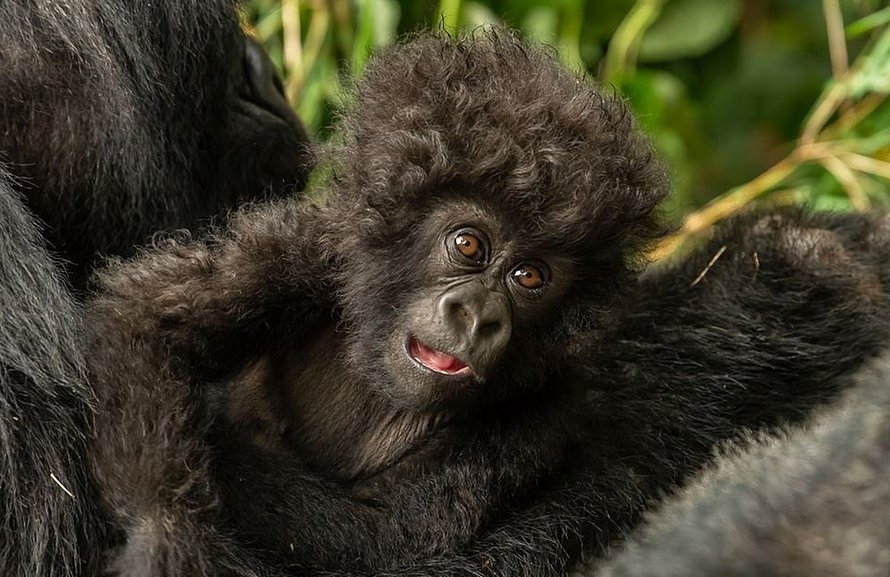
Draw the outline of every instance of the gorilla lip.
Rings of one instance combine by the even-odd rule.
[[[408,340],[407,347],[407,351],[410,357],[416,362],[425,368],[436,373],[447,375],[471,375],[472,371],[467,364],[455,357],[432,348],[419,341],[416,337],[411,336]]]

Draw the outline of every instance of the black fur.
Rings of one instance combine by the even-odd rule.
[[[139,258],[110,267],[100,278],[101,294],[91,303],[89,365],[101,408],[91,455],[105,503],[122,538],[113,545],[112,569],[122,575],[271,575],[288,565],[292,570],[419,575],[559,575],[583,552],[595,553],[634,524],[647,503],[708,461],[715,445],[747,427],[767,427],[800,418],[835,395],[847,375],[887,343],[889,221],[868,216],[824,217],[793,213],[748,217],[725,227],[710,243],[675,267],[635,279],[640,250],[663,231],[653,208],[666,192],[662,177],[621,102],[598,91],[542,53],[505,34],[461,40],[419,37],[374,59],[332,154],[333,175],[324,204],[288,199],[241,212],[226,230],[207,240],[170,240]],[[438,212],[458,206],[506,224],[512,239],[554,249],[574,262],[576,274],[558,306],[517,335],[508,358],[476,405],[430,416],[404,405],[395,391],[401,381],[381,368],[386,337],[403,329],[400,319],[431,280],[423,276],[431,248],[424,232]],[[291,417],[277,395],[299,384],[333,396],[347,417],[396,437],[393,461],[350,478],[307,457],[288,438]],[[345,437],[341,446],[367,442],[362,436]]]
[[[0,171],[0,360],[0,573],[7,576],[89,575],[99,569],[90,553],[100,540],[101,526],[96,504],[98,499],[89,480],[86,456],[86,438],[95,402],[87,383],[82,347],[81,313],[62,284],[32,218],[15,193],[8,174]]]
[[[883,577],[890,571],[890,419],[890,356],[857,377],[858,383],[839,404],[810,423],[780,436],[757,439],[725,449],[716,466],[697,478],[681,495],[649,518],[648,526],[595,575],[602,577],[777,577],[785,575]]]
[[[27,205],[47,224],[43,231],[53,248],[68,261],[72,284],[82,287],[96,255],[131,254],[134,246],[146,243],[155,231],[194,227],[245,200],[260,198],[268,187],[302,187],[309,165],[306,133],[285,102],[271,67],[261,49],[240,32],[234,0],[122,0],[46,2],[7,0],[0,4],[0,157],[16,179],[12,186],[24,195]]]
[[[86,456],[87,439],[92,435],[95,400],[86,378],[81,312],[64,287],[66,279],[81,290],[92,263],[101,254],[127,254],[159,229],[197,225],[243,200],[259,198],[273,188],[301,188],[309,165],[306,133],[283,99],[267,58],[239,29],[234,1],[140,1],[128,0],[44,2],[11,0],[0,3],[0,400],[0,574],[32,577],[97,575],[105,563],[106,524]],[[52,262],[45,243],[67,261]]]

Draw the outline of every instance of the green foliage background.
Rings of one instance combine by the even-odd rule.
[[[707,229],[709,225],[753,203],[807,202],[819,208],[846,210],[886,205],[890,197],[890,11],[887,0],[507,0],[443,0],[434,3],[405,0],[245,0],[245,24],[267,48],[283,74],[288,93],[303,121],[322,139],[327,137],[343,84],[350,74],[359,74],[372,49],[395,41],[400,34],[434,26],[454,30],[506,24],[541,42],[556,46],[566,64],[612,84],[625,95],[672,171],[675,189],[672,210],[687,217],[677,242]]]

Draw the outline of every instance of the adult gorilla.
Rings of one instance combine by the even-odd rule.
[[[125,0],[46,2],[8,0],[0,4],[0,158],[13,176],[11,186],[25,195],[27,205],[47,224],[44,234],[55,250],[72,263],[69,271],[74,286],[82,287],[95,254],[125,254],[159,230],[192,227],[245,199],[257,198],[272,185],[303,186],[308,166],[308,136],[283,97],[280,85],[263,50],[240,31],[234,0],[161,0],[157,1]]]
[[[157,230],[194,226],[243,200],[257,198],[274,189],[302,187],[309,167],[308,137],[286,102],[266,55],[240,31],[233,0],[121,0],[48,2],[25,0],[6,0],[0,3],[0,190],[0,575],[44,576],[97,575],[101,522],[85,464],[84,447],[92,413],[92,395],[84,377],[79,312],[45,246],[45,239],[70,264],[67,272],[74,287],[83,288],[92,263],[98,254],[126,254]]]

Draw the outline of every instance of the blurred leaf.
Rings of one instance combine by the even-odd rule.
[[[635,72],[637,65],[640,45],[646,31],[651,27],[661,14],[665,0],[637,0],[631,9],[621,22],[610,39],[608,51],[605,58],[604,75],[605,79],[616,84],[620,85]]]
[[[888,180],[870,175],[865,175],[863,179],[864,181],[864,187],[869,197],[872,201],[873,207],[877,208],[886,209],[890,208],[890,194],[888,194]]]
[[[351,60],[351,70],[354,76],[360,75],[372,49],[387,45],[393,42],[397,35],[398,24],[400,17],[400,6],[396,0],[359,0],[359,16],[358,33],[352,49]]]
[[[586,70],[596,70],[597,66],[603,55],[603,50],[599,45],[586,41],[582,35],[582,40],[579,49],[579,55]]]
[[[867,137],[853,138],[848,140],[849,149],[855,152],[871,156],[880,151],[887,150],[890,145],[890,130],[883,130]]]
[[[353,16],[353,2],[350,0],[327,0],[328,11],[332,14],[333,21],[331,29],[336,40],[337,53],[344,55],[350,55],[356,42],[355,20]]]
[[[861,67],[849,81],[849,93],[853,98],[858,98],[872,92],[890,93],[890,28],[886,28],[874,45],[862,56],[863,62]]]
[[[558,37],[559,16],[557,12],[553,7],[547,6],[537,6],[529,11],[522,23],[522,30],[528,37],[538,42],[553,46],[557,43]]]
[[[848,25],[846,29],[846,33],[849,38],[855,38],[868,33],[875,29],[890,23],[890,6],[862,18]]]
[[[563,0],[563,10],[559,34],[558,47],[561,56],[566,65],[575,70],[579,69],[584,65],[580,54],[581,34],[583,24],[584,6],[584,0]]]
[[[282,28],[281,15],[281,10],[280,6],[276,6],[275,8],[267,12],[263,12],[254,24],[254,29],[258,40],[263,43],[268,41],[275,36],[281,33]]]
[[[845,195],[841,196],[822,194],[811,194],[810,197],[805,201],[807,205],[811,206],[814,210],[832,212],[850,212],[855,210],[849,197]]]
[[[337,96],[341,90],[336,62],[333,58],[324,58],[317,61],[310,72],[300,96],[297,112],[300,117],[316,134],[323,133],[329,128],[331,108],[330,104]]]
[[[646,32],[642,40],[639,51],[639,61],[644,62],[653,62],[698,56],[707,52],[728,38],[738,21],[740,12],[738,0],[671,0],[665,4],[659,17]]]
[[[633,110],[645,132],[650,135],[662,160],[670,170],[674,190],[669,210],[679,214],[692,208],[695,204],[690,195],[695,173],[689,144],[697,139],[689,132],[696,129],[686,87],[678,77],[662,71],[641,70],[622,84],[621,89],[628,96]]]
[[[440,17],[445,30],[451,32],[457,30],[461,15],[461,0],[440,0],[438,13]]]
[[[463,8],[462,18],[461,20],[463,27],[471,29],[482,27],[499,25],[501,22],[491,9],[479,2],[471,2],[466,3]]]
[[[641,70],[636,74],[625,81],[621,86],[622,91],[629,97],[634,110],[645,128],[650,130],[655,129],[669,121],[673,110],[678,106],[682,106],[687,91],[681,80],[670,73],[651,70]]]
[[[885,99],[881,104],[866,117],[859,122],[855,128],[853,134],[864,135],[873,135],[890,134],[890,101]]]
[[[635,4],[635,0],[608,0],[604,2],[592,3],[591,9],[586,10],[583,26],[583,38],[605,44],[611,37],[616,29]]]
[[[851,200],[835,177],[821,166],[815,163],[809,165],[802,171],[804,187],[802,187],[803,195],[798,201],[820,210],[843,212],[851,211],[853,207]]]
[[[398,32],[398,25],[400,18],[400,6],[396,0],[373,0],[375,14],[374,23],[374,47],[381,47],[393,43],[396,39]]]

